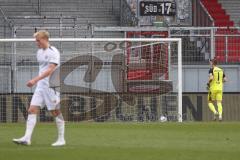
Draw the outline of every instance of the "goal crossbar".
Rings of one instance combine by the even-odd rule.
[[[48,40],[56,42],[97,42],[112,41],[119,42],[124,41],[141,42],[162,42],[176,42],[180,43],[181,42],[181,38],[51,38]],[[33,38],[11,38],[7,39],[0,39],[0,42],[33,42],[36,40]]]

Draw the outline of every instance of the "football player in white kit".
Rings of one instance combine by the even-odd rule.
[[[32,98],[30,106],[28,110],[28,116],[26,124],[26,128],[25,135],[21,138],[17,139],[13,139],[14,143],[25,145],[31,145],[31,139],[32,133],[36,124],[37,118],[37,114],[40,108],[44,107],[46,105],[48,109],[55,118],[56,123],[58,131],[58,138],[56,142],[51,145],[54,146],[61,146],[65,145],[64,133],[65,127],[65,123],[62,114],[60,110],[60,97],[59,92],[54,91],[52,88],[49,88],[49,77],[57,66],[60,65],[60,55],[58,50],[54,46],[50,46],[49,39],[49,33],[46,31],[39,31],[34,34],[35,40],[36,38],[36,43],[39,49],[37,52],[37,60],[39,64],[39,75],[32,79],[25,84],[29,87],[34,87],[32,86],[37,85],[34,93]]]

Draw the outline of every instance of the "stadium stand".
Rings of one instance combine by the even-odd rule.
[[[232,62],[240,62],[240,48],[238,44],[240,43],[240,39],[238,35],[238,37],[235,36],[240,34],[236,29],[232,29],[228,28],[230,29],[218,29],[215,34],[220,35],[215,38],[215,45],[216,55],[219,60],[223,62],[225,61]],[[229,1],[214,0],[210,1],[206,0],[202,0],[202,2],[206,8],[211,17],[213,18],[215,27],[233,27],[237,21],[236,17],[234,15],[235,11],[229,11],[232,9],[232,5],[233,5],[237,6],[234,8],[239,8],[239,0],[238,3],[234,3],[237,2],[233,0],[229,3]],[[226,35],[226,34],[230,36],[223,36],[221,35]],[[226,55],[225,51],[229,51]],[[227,6],[227,3],[231,4]],[[234,21],[230,20],[233,19]],[[227,10],[224,9],[226,8]]]
[[[239,11],[240,9],[240,1],[238,0],[219,0],[219,3],[221,3],[223,9],[225,9],[226,13],[228,13],[230,15],[230,19],[233,21],[235,26],[239,26],[240,18],[239,19],[240,15]]]
[[[46,29],[50,31],[52,37],[62,37],[66,38],[73,37],[81,38],[92,37],[91,28],[93,26],[119,26],[120,20],[120,5],[118,0],[83,0],[79,1],[73,0],[52,0],[54,1],[41,0],[39,5],[37,0],[0,0],[0,22],[5,22],[0,24],[0,37],[5,38],[15,37],[20,38],[30,38],[36,30],[42,29]],[[87,47],[83,47],[75,43],[64,43],[60,44],[53,44],[59,48],[63,54],[66,52],[80,52],[85,53],[90,51],[92,46]],[[32,44],[28,44],[18,44],[16,47],[18,54],[31,54],[35,52],[34,48],[27,46]],[[95,33],[93,37],[121,37],[124,35],[119,32],[109,32],[105,33]],[[5,44],[1,49],[2,53],[12,53],[11,44]],[[9,55],[3,55],[5,56],[5,58],[1,58],[2,64],[10,61]],[[94,45],[94,51],[97,51],[103,48],[102,44]],[[36,58],[32,57],[31,62]],[[23,56],[19,61],[22,61]],[[64,50],[60,49],[64,48]]]
[[[83,30],[78,30],[77,37],[84,37],[91,36],[86,34],[90,32],[86,31],[88,25],[111,26],[115,26],[119,25],[119,1],[115,0],[92,0],[78,1],[74,0],[66,1],[65,0],[53,1],[41,0],[40,8],[37,8],[38,4],[36,3],[39,1],[27,0],[20,1],[14,0],[7,1],[5,0],[0,0],[0,6],[5,14],[14,24],[18,28],[17,37],[29,37],[29,28],[24,32],[24,27],[46,27],[44,28],[53,27],[60,27],[60,23],[62,27],[74,27],[78,26]],[[62,37],[72,37],[75,35],[73,33],[74,29],[64,30]],[[53,32],[55,31],[51,32],[53,37],[59,36],[59,31]],[[22,32],[19,31],[22,30]]]

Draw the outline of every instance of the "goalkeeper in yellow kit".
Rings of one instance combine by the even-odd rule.
[[[211,60],[210,61],[211,68],[209,71],[209,80],[207,84],[208,91],[208,105],[210,109],[214,114],[214,120],[217,120],[218,117],[220,122],[221,120],[222,122],[222,106],[223,88],[223,83],[227,80],[223,70],[221,68],[217,67],[217,60],[215,59]],[[217,104],[218,110],[217,112],[213,103],[216,102]]]

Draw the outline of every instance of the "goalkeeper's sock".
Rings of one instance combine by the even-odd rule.
[[[219,119],[222,119],[222,111],[223,113],[222,103],[217,103],[219,116]]]
[[[36,124],[37,118],[37,114],[29,114],[28,117],[26,124],[26,129],[24,138],[28,141],[31,141],[32,134],[35,126]]]
[[[214,103],[208,103],[209,108],[216,116],[217,112],[213,104]]]
[[[65,122],[63,117],[62,114],[60,114],[55,118],[58,131],[58,140],[64,140],[65,125]]]

